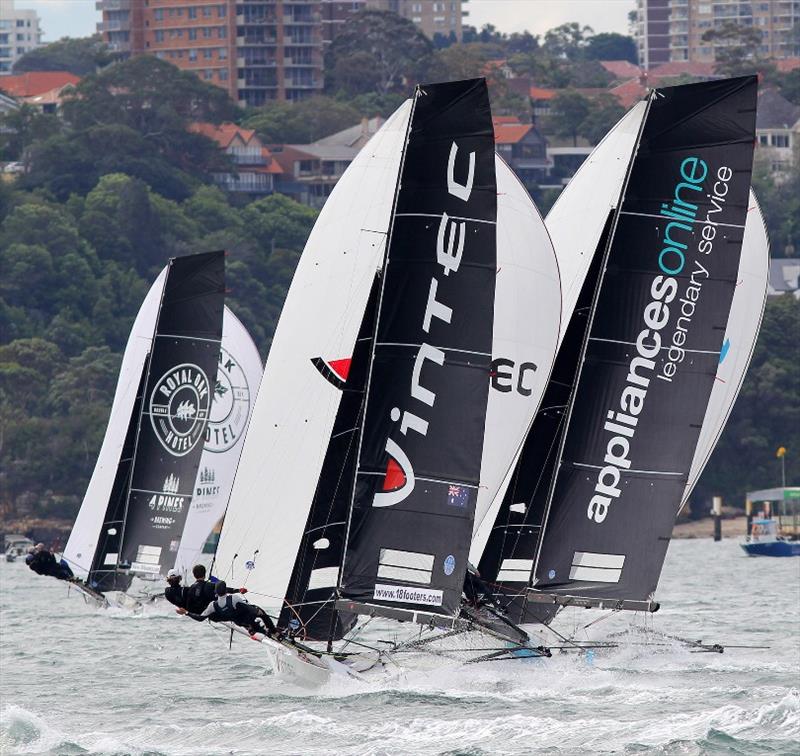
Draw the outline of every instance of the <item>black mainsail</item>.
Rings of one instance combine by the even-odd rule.
[[[630,609],[650,607],[714,381],[737,276],[752,168],[757,84],[755,76],[654,90],[600,277],[556,471],[530,598],[579,597],[598,603],[629,602]]]
[[[221,339],[225,287],[223,252],[210,252],[171,260],[163,292],[151,351],[146,365],[143,394],[138,403],[137,431],[130,464],[130,479],[119,537],[120,546],[114,567],[134,573],[157,575],[173,565],[192,496],[214,389]]]
[[[419,87],[416,92],[386,254],[352,504],[340,589],[345,600],[369,604],[374,612],[397,616],[397,610],[418,610],[454,616],[459,610],[474,516],[489,388],[496,265],[495,225],[497,209],[493,129],[487,89],[483,79]]]

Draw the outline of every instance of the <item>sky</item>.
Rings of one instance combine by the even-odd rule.
[[[534,34],[541,34],[554,27],[566,22],[575,21],[592,27],[595,32],[610,32],[627,33],[628,27],[627,15],[635,6],[635,0],[469,0],[464,5],[469,14],[466,22],[479,28],[489,22],[504,32],[519,32],[527,30]],[[95,0],[16,0],[16,7],[35,9],[41,17],[45,41],[52,41],[64,36],[86,36],[94,33],[96,24],[100,19],[100,13],[95,11]]]

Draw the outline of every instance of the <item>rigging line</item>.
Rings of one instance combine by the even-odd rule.
[[[636,342],[598,337],[590,337],[590,341],[636,346]],[[687,349],[682,350],[687,353],[700,354],[706,354],[718,356],[722,352],[719,350],[709,350]],[[668,347],[662,346],[661,349],[668,352],[672,347]]]
[[[422,477],[416,475],[415,480],[424,482],[447,485],[451,485],[478,490],[481,486],[462,482]],[[361,470],[363,471],[359,471],[359,475],[365,476],[384,476],[386,472],[374,472]]]
[[[221,344],[221,339],[208,338],[189,336],[173,334],[164,334],[156,333],[154,338],[168,338],[189,340],[209,342],[214,343]]]

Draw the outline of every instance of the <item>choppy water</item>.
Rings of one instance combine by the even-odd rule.
[[[587,658],[563,655],[549,660],[522,660],[407,674],[404,679],[373,685],[342,679],[318,691],[304,691],[265,673],[264,648],[244,638],[228,649],[227,636],[160,609],[137,617],[123,610],[94,611],[58,582],[32,574],[24,565],[0,563],[0,711],[0,754],[79,754],[530,754],[535,753],[800,754],[800,559],[747,559],[733,540],[717,544],[697,540],[672,543],[659,594],[663,609],[653,618],[656,629],[711,641],[771,645],[771,650],[732,649],[723,654],[695,654],[677,645],[646,647],[634,645]],[[634,619],[627,613],[596,624],[590,631],[597,638],[630,626]],[[601,615],[572,609],[561,616],[560,628],[570,631]]]

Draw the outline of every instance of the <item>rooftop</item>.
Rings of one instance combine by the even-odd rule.
[[[791,129],[800,122],[800,106],[795,105],[782,96],[777,90],[769,88],[759,90],[756,123],[756,129]]]
[[[0,89],[11,96],[22,98],[40,96],[55,90],[59,90],[68,85],[75,85],[80,82],[80,77],[65,71],[47,71],[43,72],[28,72],[23,74],[3,76],[0,80]]]

